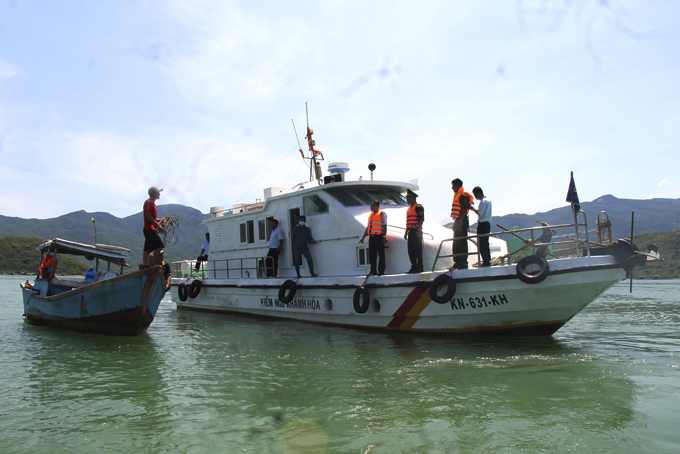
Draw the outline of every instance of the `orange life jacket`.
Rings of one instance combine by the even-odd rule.
[[[379,210],[377,213],[372,212],[369,214],[368,229],[368,235],[383,235],[383,229],[382,216],[383,212]]]
[[[474,202],[474,197],[465,191],[462,186],[461,186],[454,196],[452,204],[451,215],[452,218],[455,219],[466,216],[468,215],[469,209],[467,208],[463,208],[461,204],[459,199],[461,195],[466,195],[468,198],[470,206],[472,206]]]
[[[412,204],[407,210],[407,216],[406,227],[410,229],[411,228],[419,228],[419,217],[416,211],[417,206],[422,208],[422,205],[418,204]]]
[[[56,270],[57,265],[57,261],[54,257],[50,255],[46,255],[43,260],[39,268],[39,274],[41,278],[49,278],[53,276],[53,271]],[[50,271],[51,268],[54,268],[54,270]]]

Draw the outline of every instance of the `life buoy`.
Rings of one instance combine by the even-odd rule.
[[[358,287],[355,291],[353,298],[353,306],[356,313],[361,314],[367,312],[370,302],[370,295],[367,289],[363,287]]]
[[[181,283],[178,288],[178,294],[180,301],[184,302],[187,300],[188,296],[188,287],[185,283]]]
[[[541,282],[547,278],[549,274],[549,266],[547,261],[542,257],[536,255],[532,255],[523,258],[516,264],[516,273],[521,281],[528,284],[536,284]]]
[[[280,302],[286,304],[293,300],[295,296],[297,287],[295,281],[291,280],[286,280],[281,286],[278,294],[278,298]]]
[[[452,299],[456,292],[456,282],[449,274],[441,274],[434,279],[431,284],[429,290],[430,298],[435,302],[441,304],[447,303]],[[441,295],[438,293],[439,287],[446,286],[446,291]]]
[[[202,281],[195,279],[190,285],[188,291],[188,296],[192,298],[196,298],[199,294],[201,290],[202,286]]]

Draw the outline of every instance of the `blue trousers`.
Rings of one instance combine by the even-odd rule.
[[[309,268],[310,274],[314,274],[314,265],[312,257],[309,248],[305,247],[304,249],[296,247],[294,247],[294,263],[297,276],[300,275],[300,267],[302,263],[303,254],[307,262]]]

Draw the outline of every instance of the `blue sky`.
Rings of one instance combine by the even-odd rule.
[[[315,138],[328,163],[342,161],[350,163],[349,179],[368,178],[368,163],[376,163],[375,178],[393,181],[419,180],[421,201],[432,218],[446,223],[451,201],[450,180],[459,176],[469,191],[479,184],[494,203],[494,214],[533,213],[563,206],[572,170],[582,202],[607,194],[636,199],[680,197],[679,147],[680,139],[680,2],[619,0],[395,1],[318,0],[314,1],[0,1],[0,215],[45,219],[78,210],[105,211],[121,217],[140,212],[149,185],[165,187],[160,203],[182,203],[207,212],[209,207],[256,201],[265,187],[291,186],[309,178],[299,154],[291,119],[303,141],[306,101]]]

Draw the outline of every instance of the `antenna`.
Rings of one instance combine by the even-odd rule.
[[[371,174],[370,179],[371,177],[371,181],[373,181],[373,172],[376,168],[376,165],[374,163],[370,163],[368,167],[369,171],[370,169]]]
[[[312,137],[314,132],[309,126],[308,106],[305,102],[306,117],[307,121],[307,133],[305,137],[307,140],[310,153],[310,157],[305,157],[300,146],[301,155],[303,153],[303,159],[307,159],[310,160],[310,172],[309,181],[313,181],[315,178],[321,184],[322,175],[320,162],[319,164],[316,159],[324,160],[322,152],[314,148],[316,144]]]
[[[97,244],[96,225],[94,219],[92,216],[91,221],[94,229],[95,247]]]

